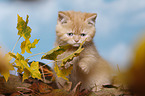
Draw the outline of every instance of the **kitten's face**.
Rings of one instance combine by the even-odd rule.
[[[79,47],[80,43],[82,43],[86,38],[86,42],[92,41],[93,38],[95,34],[95,20],[97,15],[94,13],[85,13],[70,11],[62,11],[64,12],[59,12],[58,15],[58,20],[56,28],[56,34],[59,39],[64,42],[68,44],[70,44],[75,47]]]

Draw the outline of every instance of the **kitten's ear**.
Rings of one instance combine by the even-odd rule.
[[[86,20],[86,22],[90,25],[95,25],[95,22],[97,15],[98,14],[94,13],[90,15]]]
[[[67,23],[67,22],[69,18],[66,14],[65,12],[61,11],[59,11],[58,14],[58,22],[60,22],[62,24]]]

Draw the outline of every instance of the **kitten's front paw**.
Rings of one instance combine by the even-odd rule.
[[[89,73],[89,69],[87,65],[80,64],[80,68],[83,69],[81,70],[87,74]]]
[[[71,61],[69,63],[68,61],[65,65],[65,68],[67,68],[71,66],[72,64],[73,66],[73,62]]]

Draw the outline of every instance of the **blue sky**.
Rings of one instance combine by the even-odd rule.
[[[18,14],[25,19],[27,14],[28,16],[29,14],[29,23],[28,25],[32,28],[32,32],[31,34],[32,36],[30,40],[32,41],[35,39],[40,39],[40,40],[36,48],[31,50],[33,54],[25,54],[23,55],[27,57],[34,54],[42,52],[46,52],[53,48],[53,45],[55,41],[55,28],[57,20],[57,15],[58,11],[70,10],[86,12],[93,12],[98,14],[98,16],[96,22],[96,27],[97,31],[95,36],[94,39],[95,44],[101,56],[103,57],[113,65],[116,67],[117,63],[121,67],[126,67],[128,63],[128,62],[132,55],[132,51],[134,44],[138,37],[145,29],[145,4],[144,0],[43,0],[32,2],[28,2],[20,0],[10,0],[4,1],[6,0],[1,0],[0,3],[0,46],[2,46],[5,51],[11,51],[14,45],[18,38],[17,33],[16,25],[17,23],[17,14]],[[42,60],[39,58],[43,55],[41,55],[31,58],[31,60],[36,60],[48,63],[48,61],[46,60]],[[23,40],[22,38],[14,51],[15,53],[20,51],[20,44]]]

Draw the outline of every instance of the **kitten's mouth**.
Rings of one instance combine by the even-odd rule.
[[[80,45],[80,43],[74,43],[73,46],[75,47],[79,47]]]

